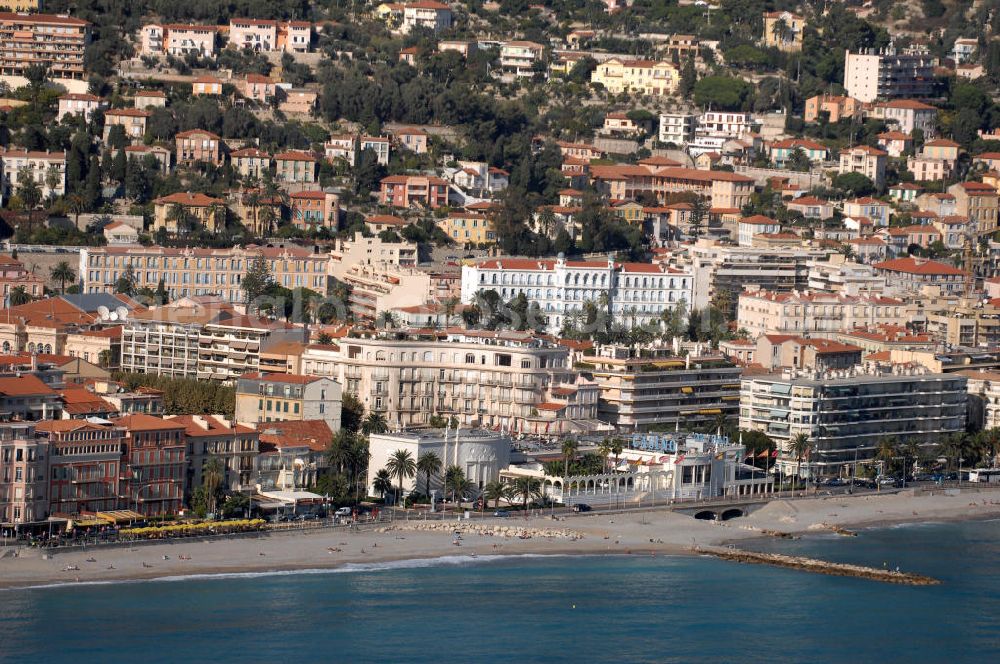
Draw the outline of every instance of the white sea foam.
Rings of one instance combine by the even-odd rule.
[[[497,561],[540,558],[563,558],[582,557],[569,554],[513,554],[509,555],[456,555],[428,558],[406,559],[373,563],[346,563],[338,567],[277,570],[265,570],[240,572],[196,573],[181,575],[169,575],[160,577],[128,579],[69,581],[7,588],[8,591],[19,590],[35,590],[73,587],[163,582],[182,582],[196,580],[217,580],[304,575],[313,575],[355,573],[369,573],[405,569],[468,566]]]

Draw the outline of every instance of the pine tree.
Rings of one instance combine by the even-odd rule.
[[[111,179],[119,183],[124,183],[126,178],[127,162],[124,150],[117,150],[112,159]]]
[[[94,211],[100,206],[101,200],[101,174],[100,161],[98,155],[92,155],[85,179],[83,197],[85,204],[85,208],[90,211]]]
[[[245,302],[248,308],[252,306],[254,301],[265,293],[272,285],[273,281],[267,261],[263,255],[258,255],[253,260],[249,266],[247,272],[242,281],[241,287],[244,292]]]
[[[694,59],[689,57],[686,61],[681,71],[678,90],[680,95],[684,98],[690,98],[697,80],[697,75],[694,64]]]

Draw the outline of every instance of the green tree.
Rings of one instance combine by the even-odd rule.
[[[860,173],[850,172],[837,175],[833,181],[834,187],[843,191],[850,196],[857,197],[861,197],[869,195],[875,191],[875,184],[871,179]]]
[[[122,294],[131,297],[135,296],[137,292],[137,276],[136,271],[133,265],[130,263],[126,265],[124,272],[120,275],[115,284],[115,293]]]
[[[541,483],[537,478],[529,477],[517,477],[513,483],[512,494],[521,498],[523,510],[527,511],[529,502],[542,496],[541,487]]]
[[[799,433],[792,437],[789,443],[789,451],[796,460],[797,464],[796,471],[796,477],[801,479],[801,465],[802,461],[807,455],[811,446],[811,442],[807,433]]]
[[[32,301],[33,299],[24,286],[18,286],[11,289],[8,295],[8,306],[18,306]]]
[[[18,183],[17,192],[23,203],[26,210],[30,211],[35,209],[41,201],[42,197],[41,189],[35,179],[32,169],[27,166],[23,166],[18,172]]]
[[[785,168],[792,171],[807,172],[811,169],[812,164],[804,150],[800,147],[796,147],[785,162]]]
[[[241,287],[244,293],[244,301],[249,310],[259,310],[259,304],[255,304],[256,300],[265,294],[275,283],[271,274],[268,262],[263,255],[257,255],[251,262],[242,280]]]
[[[392,481],[392,477],[389,471],[385,468],[378,470],[375,476],[372,487],[375,492],[384,500],[387,493],[391,492],[393,488]]]
[[[208,512],[215,513],[217,510],[219,495],[225,480],[225,470],[220,460],[216,458],[212,458],[205,462],[202,469],[202,485],[207,503]]]
[[[569,476],[569,468],[570,460],[574,458],[579,447],[578,441],[568,438],[561,442],[561,450],[564,460],[564,477]]]
[[[386,433],[389,429],[385,416],[379,412],[371,412],[364,420],[361,426],[363,433],[367,435],[374,434],[379,434]]]
[[[451,493],[452,499],[455,503],[456,507],[460,507],[462,501],[467,498],[472,489],[472,483],[466,478],[464,470],[460,466],[452,465],[447,468],[445,472],[445,485],[446,491]]]
[[[63,295],[66,292],[65,285],[67,281],[71,282],[75,280],[76,275],[67,261],[61,261],[50,269],[50,276],[52,279],[60,282],[60,290]]]
[[[494,509],[499,508],[499,503],[501,499],[506,499],[508,495],[508,486],[498,480],[487,483],[484,487],[484,501],[494,501]]]
[[[430,497],[430,484],[431,476],[439,473],[442,469],[443,463],[440,457],[436,452],[429,451],[419,456],[417,463],[417,471],[423,473],[425,478],[425,495]]]
[[[681,71],[678,88],[678,92],[684,99],[689,99],[694,90],[697,79],[697,75],[693,57],[687,57]]]
[[[391,454],[386,467],[392,477],[396,478],[398,483],[399,497],[402,497],[403,491],[403,481],[414,477],[416,473],[416,463],[410,450],[398,449]]]
[[[344,392],[342,400],[341,425],[344,430],[354,433],[360,430],[364,416],[365,409],[363,404],[357,396],[349,392]]]
[[[727,76],[714,75],[705,77],[697,81],[694,86],[694,99],[699,106],[728,111],[735,111],[740,110],[751,95],[753,88],[743,80]]]

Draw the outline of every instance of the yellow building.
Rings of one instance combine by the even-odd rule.
[[[38,11],[42,8],[42,4],[41,0],[0,0],[0,8],[13,12],[21,12]]]
[[[609,92],[616,94],[627,92],[658,96],[669,95],[676,91],[680,78],[678,70],[674,65],[666,61],[644,60],[621,60],[614,58],[599,64],[591,75],[591,83],[603,85]]]
[[[153,232],[165,227],[168,233],[176,234],[192,230],[196,223],[201,225],[210,232],[216,232],[225,228],[226,208],[225,201],[200,193],[180,192],[159,198],[154,201],[154,217]]]
[[[777,11],[764,13],[764,31],[763,38],[765,46],[777,48],[782,51],[791,52],[802,51],[803,34],[806,22],[804,18],[787,11]]]
[[[438,226],[451,238],[457,243],[468,245],[492,244],[497,240],[493,220],[481,214],[462,212],[453,212],[447,217],[438,221]]]

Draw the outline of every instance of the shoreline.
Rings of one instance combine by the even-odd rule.
[[[747,516],[722,523],[703,521],[665,509],[637,513],[576,515],[556,521],[546,517],[455,522],[402,521],[358,531],[320,529],[290,533],[271,533],[258,538],[199,541],[174,540],[132,547],[53,550],[48,561],[42,558],[42,550],[22,549],[20,557],[0,557],[0,590],[60,588],[75,585],[156,581],[165,582],[195,578],[227,578],[235,575],[320,574],[483,562],[522,557],[568,557],[596,555],[698,556],[697,546],[745,546],[760,538],[774,537],[762,531],[797,536],[835,534],[835,529],[860,530],[897,526],[1000,518],[1000,488],[976,488],[956,492],[908,493],[886,495],[822,496],[793,500],[773,500]],[[457,546],[451,532],[457,528],[464,533]],[[531,536],[523,540],[515,534],[526,530]]]

